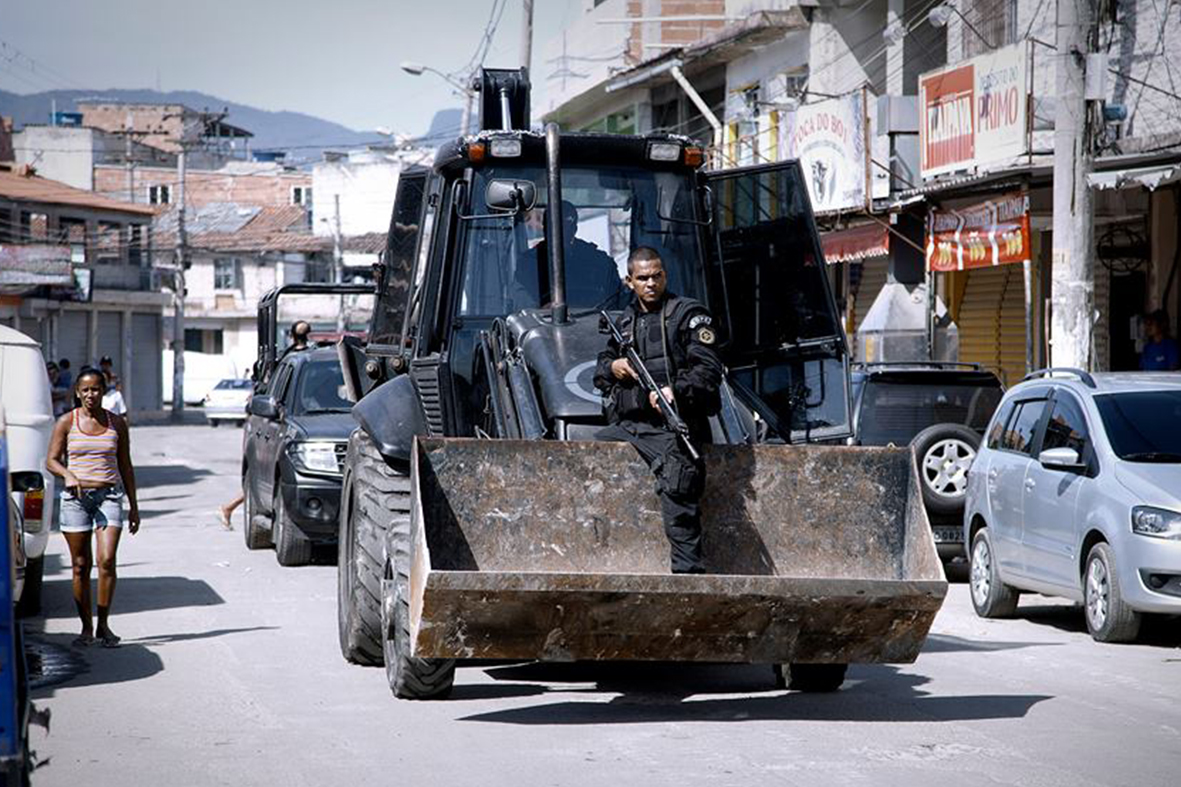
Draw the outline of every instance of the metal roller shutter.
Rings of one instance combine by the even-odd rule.
[[[857,265],[860,275],[854,290],[853,310],[849,340],[853,358],[858,358],[856,331],[878,295],[886,283],[888,274],[889,262],[887,257],[864,260]]]
[[[122,368],[122,314],[118,312],[99,312],[97,316],[97,340],[96,344],[98,357],[93,360],[97,363],[104,355],[112,358],[114,372],[121,377],[125,376]]]
[[[82,366],[91,364],[92,360],[88,358],[88,312],[80,311],[64,310],[58,317],[58,338],[57,345],[58,359],[69,359],[74,380]]]
[[[125,383],[125,390],[130,385],[131,393],[131,408],[136,411],[162,409],[162,366],[161,319],[159,314],[132,314],[132,345],[134,349],[130,381]]]
[[[1023,270],[1021,265],[1004,265],[995,267],[976,269],[969,272],[957,323],[959,329],[960,357],[962,361],[976,363],[997,372],[1006,386],[1015,385],[1026,373],[1026,326]]]

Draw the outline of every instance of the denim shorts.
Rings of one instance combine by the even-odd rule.
[[[97,528],[123,526],[123,514],[122,505],[124,491],[119,485],[92,489],[83,488],[80,492],[80,496],[75,496],[68,488],[63,494],[61,508],[61,524],[60,528],[62,532],[87,532]]]

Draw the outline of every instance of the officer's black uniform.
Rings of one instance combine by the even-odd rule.
[[[651,406],[647,393],[635,380],[618,380],[611,371],[611,362],[624,356],[612,337],[599,355],[593,383],[604,393],[604,404],[611,426],[599,432],[600,439],[627,441],[634,445],[656,476],[665,529],[671,545],[671,565],[673,573],[699,573],[703,572],[699,503],[705,480],[704,463],[693,462],[676,434],[666,426],[661,412]],[[616,320],[620,333],[626,338],[633,337],[636,351],[658,385],[672,388],[675,407],[689,428],[695,447],[710,441],[708,418],[720,409],[719,388],[724,369],[714,349],[716,334],[710,315],[702,303],[666,292],[658,310],[643,312],[635,299]]]

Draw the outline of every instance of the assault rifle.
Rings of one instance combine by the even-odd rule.
[[[624,338],[615,323],[605,311],[601,311],[600,332],[610,334],[623,352],[631,367],[637,374],[641,388],[649,394],[655,392],[660,411],[666,423],[679,437],[687,452],[694,462],[699,461],[700,457],[699,453],[690,440],[689,428],[670,403],[664,396],[651,374],[642,361],[635,349],[633,342]]]

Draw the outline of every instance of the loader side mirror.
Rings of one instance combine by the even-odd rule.
[[[491,210],[515,213],[522,213],[533,208],[536,201],[536,185],[532,181],[526,180],[494,179],[486,187],[485,202]]]

